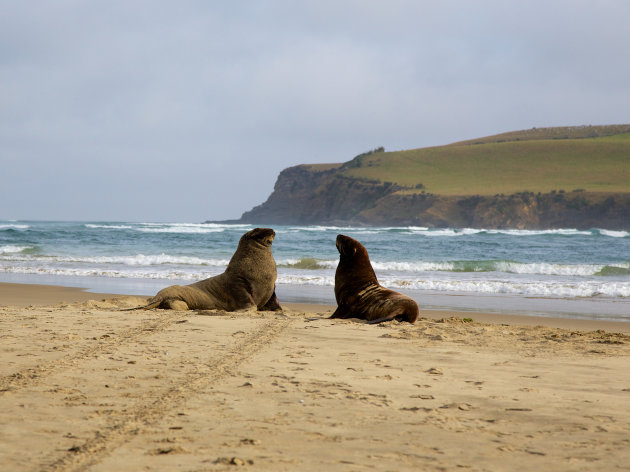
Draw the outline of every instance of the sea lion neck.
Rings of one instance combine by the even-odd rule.
[[[247,270],[255,270],[259,265],[272,264],[274,275],[276,270],[276,265],[272,255],[271,246],[275,236],[275,230],[268,228],[256,228],[244,234],[239,241],[237,248],[235,252],[230,260],[226,269],[228,273],[238,272],[247,268]]]

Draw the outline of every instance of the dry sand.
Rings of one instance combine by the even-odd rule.
[[[283,314],[254,312],[230,314],[221,312],[119,311],[145,301],[137,297],[106,297],[74,290],[50,293],[41,299],[42,287],[0,284],[0,462],[2,470],[21,471],[85,470],[96,471],[159,470],[178,471],[235,470],[295,471],[433,470],[605,471],[630,469],[630,335],[615,332],[616,325],[600,322],[577,329],[571,320],[559,320],[572,330],[542,326],[527,319],[508,324],[500,316],[492,323],[481,322],[482,314],[431,313],[442,320],[422,319],[414,325],[392,322],[373,327],[353,320],[326,320],[333,308],[324,306],[289,305]],[[475,319],[466,323],[461,316]]]

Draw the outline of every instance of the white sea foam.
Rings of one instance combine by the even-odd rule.
[[[146,266],[172,264],[181,265],[221,266],[227,266],[229,260],[225,259],[203,259],[198,257],[182,256],[175,256],[162,253],[155,255],[147,255],[139,254],[131,256],[100,256],[72,259],[74,258],[61,258],[57,260],[65,262],[81,262],[105,264],[121,264],[137,266]]]
[[[230,224],[208,223],[143,223],[134,228],[138,231],[156,233],[217,233],[232,229],[233,230],[245,230],[252,226],[248,224]]]
[[[433,229],[421,227],[410,227],[406,229],[411,233],[415,234],[433,237],[453,237],[474,235],[483,233],[488,234],[500,234],[514,236],[528,236],[551,235],[561,235],[565,236],[584,235],[589,236],[593,234],[589,231],[582,231],[574,229],[530,230],[506,229],[461,228],[461,229],[448,228],[440,229]]]
[[[593,234],[589,231],[582,231],[575,229],[562,229],[540,230],[525,230],[507,229],[502,230],[483,230],[489,234],[502,234],[516,236],[527,236],[550,235],[561,235],[566,236],[581,235],[585,235],[589,236]]]
[[[372,265],[375,270],[392,271],[415,272],[440,271],[454,271],[455,265],[451,262],[383,262],[371,261]]]
[[[459,292],[493,294],[512,294],[528,296],[569,297],[591,297],[596,296],[619,297],[630,297],[630,283],[615,282],[611,283],[581,282],[552,282],[532,281],[528,282],[501,280],[463,280],[441,279],[410,279],[380,278],[380,282],[383,286],[394,289],[400,289],[447,292]],[[277,280],[278,284],[334,286],[334,276],[310,276],[284,275],[280,274]]]
[[[318,266],[319,265],[324,268],[329,269],[335,269],[338,265],[338,260],[323,260],[318,262]]]
[[[387,276],[378,278],[381,284],[392,289],[489,294],[511,294],[525,296],[562,297],[590,297],[599,296],[619,298],[630,298],[630,282],[617,281],[605,282],[588,280],[562,279],[531,280],[502,278],[481,279],[473,277],[458,278],[446,277],[408,277]],[[0,273],[31,274],[71,276],[149,279],[196,281],[224,272],[222,266],[204,270],[184,270],[168,266],[69,267],[64,265],[47,266],[27,264],[20,266],[0,266]],[[334,277],[332,273],[325,274],[316,272],[311,275],[307,271],[297,274],[293,271],[279,270],[277,284],[328,286],[334,288]]]
[[[29,225],[21,224],[0,224],[0,230],[9,229],[19,229],[23,230],[25,229],[29,229],[30,226]]]
[[[508,261],[479,261],[411,262],[382,262],[372,261],[372,265],[376,271],[423,272],[443,271],[448,272],[499,272],[519,274],[566,276],[591,276],[596,275],[606,267],[619,267],[625,269],[630,269],[630,263],[612,263],[607,265],[599,264],[573,264],[531,263],[523,263]]]
[[[92,229],[133,229],[133,227],[128,225],[112,225],[92,224],[87,224],[83,225],[87,228]]]
[[[62,263],[97,264],[118,264],[134,266],[173,265],[184,265],[225,267],[229,263],[229,259],[205,259],[197,257],[168,255],[163,253],[162,254],[148,255],[141,254],[125,256],[121,255],[113,256],[38,256],[18,254],[18,250],[2,256],[0,260],[7,261],[15,261],[36,262],[41,264]]]
[[[617,231],[601,229],[598,229],[599,233],[602,235],[611,237],[620,238],[628,237],[630,234],[628,231]]]
[[[422,235],[432,237],[452,237],[467,236],[482,233],[487,231],[483,229],[466,228],[458,229],[447,228],[441,229],[433,229],[418,227],[409,227],[409,231],[414,234]]]
[[[580,264],[524,263],[509,261],[373,261],[372,266],[378,272],[416,273],[449,272],[461,273],[488,272],[552,276],[596,276],[607,267],[618,267],[622,269],[630,270],[630,262],[604,264]],[[192,256],[165,254],[147,254],[99,256],[54,256],[27,254],[23,252],[33,247],[27,246],[6,245],[0,247],[0,261],[11,262],[30,262],[44,265],[59,263],[143,266],[172,265],[226,267],[229,262],[228,258],[203,258]],[[335,270],[339,260],[313,260],[315,263],[303,265],[305,258],[283,258],[276,260],[278,266],[307,271],[314,270]]]
[[[173,279],[194,281],[199,280],[216,275],[221,272],[199,272],[193,273],[173,270],[167,271],[129,270],[120,269],[82,268],[46,267],[23,266],[25,267],[0,268],[0,273],[28,274],[49,275],[91,277],[129,278],[144,279],[157,279],[168,280]]]
[[[147,222],[142,223],[138,223],[139,226],[160,227],[170,226],[175,227],[196,227],[219,228],[235,228],[250,227],[250,224],[233,224],[211,223],[165,223]]]
[[[32,249],[32,246],[20,246],[10,245],[6,245],[4,246],[0,246],[0,254],[17,254],[29,249]]]
[[[589,276],[594,275],[601,271],[606,266],[602,265],[569,265],[545,263],[527,263],[505,262],[497,262],[497,271],[519,274],[528,274],[574,276]]]
[[[338,231],[350,234],[377,234],[386,233],[392,231],[400,231],[404,233],[433,237],[455,237],[468,236],[480,234],[517,236],[535,236],[548,235],[571,236],[593,236],[598,234],[614,237],[627,237],[630,233],[625,231],[599,230],[595,231],[583,230],[568,228],[541,230],[501,229],[469,228],[433,228],[417,226],[399,227],[346,227],[317,225],[315,226],[294,226],[278,229],[278,233],[315,232]]]
[[[276,229],[278,233],[312,232],[340,231],[352,234],[378,234],[393,231],[399,231],[432,237],[442,237],[465,236],[480,234],[500,234],[514,236],[528,236],[553,235],[572,236],[576,235],[589,236],[599,234],[612,237],[628,237],[630,233],[626,231],[618,231],[599,229],[594,232],[585,230],[569,229],[531,230],[507,229],[461,228],[431,228],[418,226],[398,227],[348,227],[317,225],[311,226],[294,226]],[[222,232],[229,229],[245,229],[253,226],[248,224],[191,223],[149,223],[127,224],[106,224],[86,223],[84,227],[94,229],[126,229],[144,232],[163,233],[203,233]],[[29,225],[19,224],[0,224],[0,229],[28,229]]]
[[[335,230],[333,231],[340,230],[351,231],[355,229],[360,229],[358,228],[349,227],[327,226],[314,225],[312,226],[295,226],[291,227],[292,230],[303,231],[313,232],[324,231]]]
[[[131,230],[149,233],[190,233],[194,234],[211,233],[216,233],[223,232],[228,229],[240,229],[247,228],[251,226],[245,224],[227,225],[211,223],[161,223],[118,224],[100,224],[86,223],[85,227],[91,229],[124,230]]]
[[[423,280],[384,280],[380,280],[382,285],[393,288],[455,292],[471,292],[493,294],[517,294],[527,296],[574,297],[606,296],[611,297],[630,297],[630,283],[621,282],[601,283],[585,281],[581,282],[518,281],[496,280],[445,280],[441,279]]]
[[[149,233],[189,233],[193,234],[215,233],[224,232],[226,228],[224,227],[218,227],[214,225],[198,225],[178,224],[180,225],[157,226],[141,227],[133,228],[138,231]]]
[[[278,276],[276,283],[280,284],[305,285],[330,286],[334,286],[334,276],[312,276],[290,275],[282,275],[282,274]]]
[[[463,236],[464,234],[463,232],[452,229],[440,229],[436,230],[428,229],[410,229],[411,233],[425,236],[434,237],[444,237]]]
[[[304,263],[305,259],[311,259],[309,258],[286,258],[282,259],[276,259],[276,264],[279,266],[297,266],[297,268],[301,268],[299,266]],[[338,264],[338,260],[314,260],[316,268],[327,269],[335,269]]]

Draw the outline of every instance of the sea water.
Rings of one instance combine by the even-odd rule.
[[[380,284],[410,295],[419,302],[421,308],[470,310],[630,321],[630,232],[603,229],[501,230],[464,228],[285,226],[273,225],[277,235],[272,248],[278,267],[277,293],[280,300],[334,304],[334,275],[338,259],[335,241],[337,234],[345,234],[359,240],[367,249]],[[0,281],[78,286],[97,292],[149,295],[168,285],[191,283],[223,272],[242,235],[254,225],[167,223],[0,221]]]

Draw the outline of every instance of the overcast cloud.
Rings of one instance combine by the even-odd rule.
[[[281,169],[303,163],[342,162],[379,145],[391,150],[418,148],[531,127],[630,123],[630,4],[627,0],[506,2],[502,1],[405,1],[401,0],[269,1],[27,1],[0,0],[0,219],[130,220],[195,222],[210,219],[235,218],[267,198]]]

